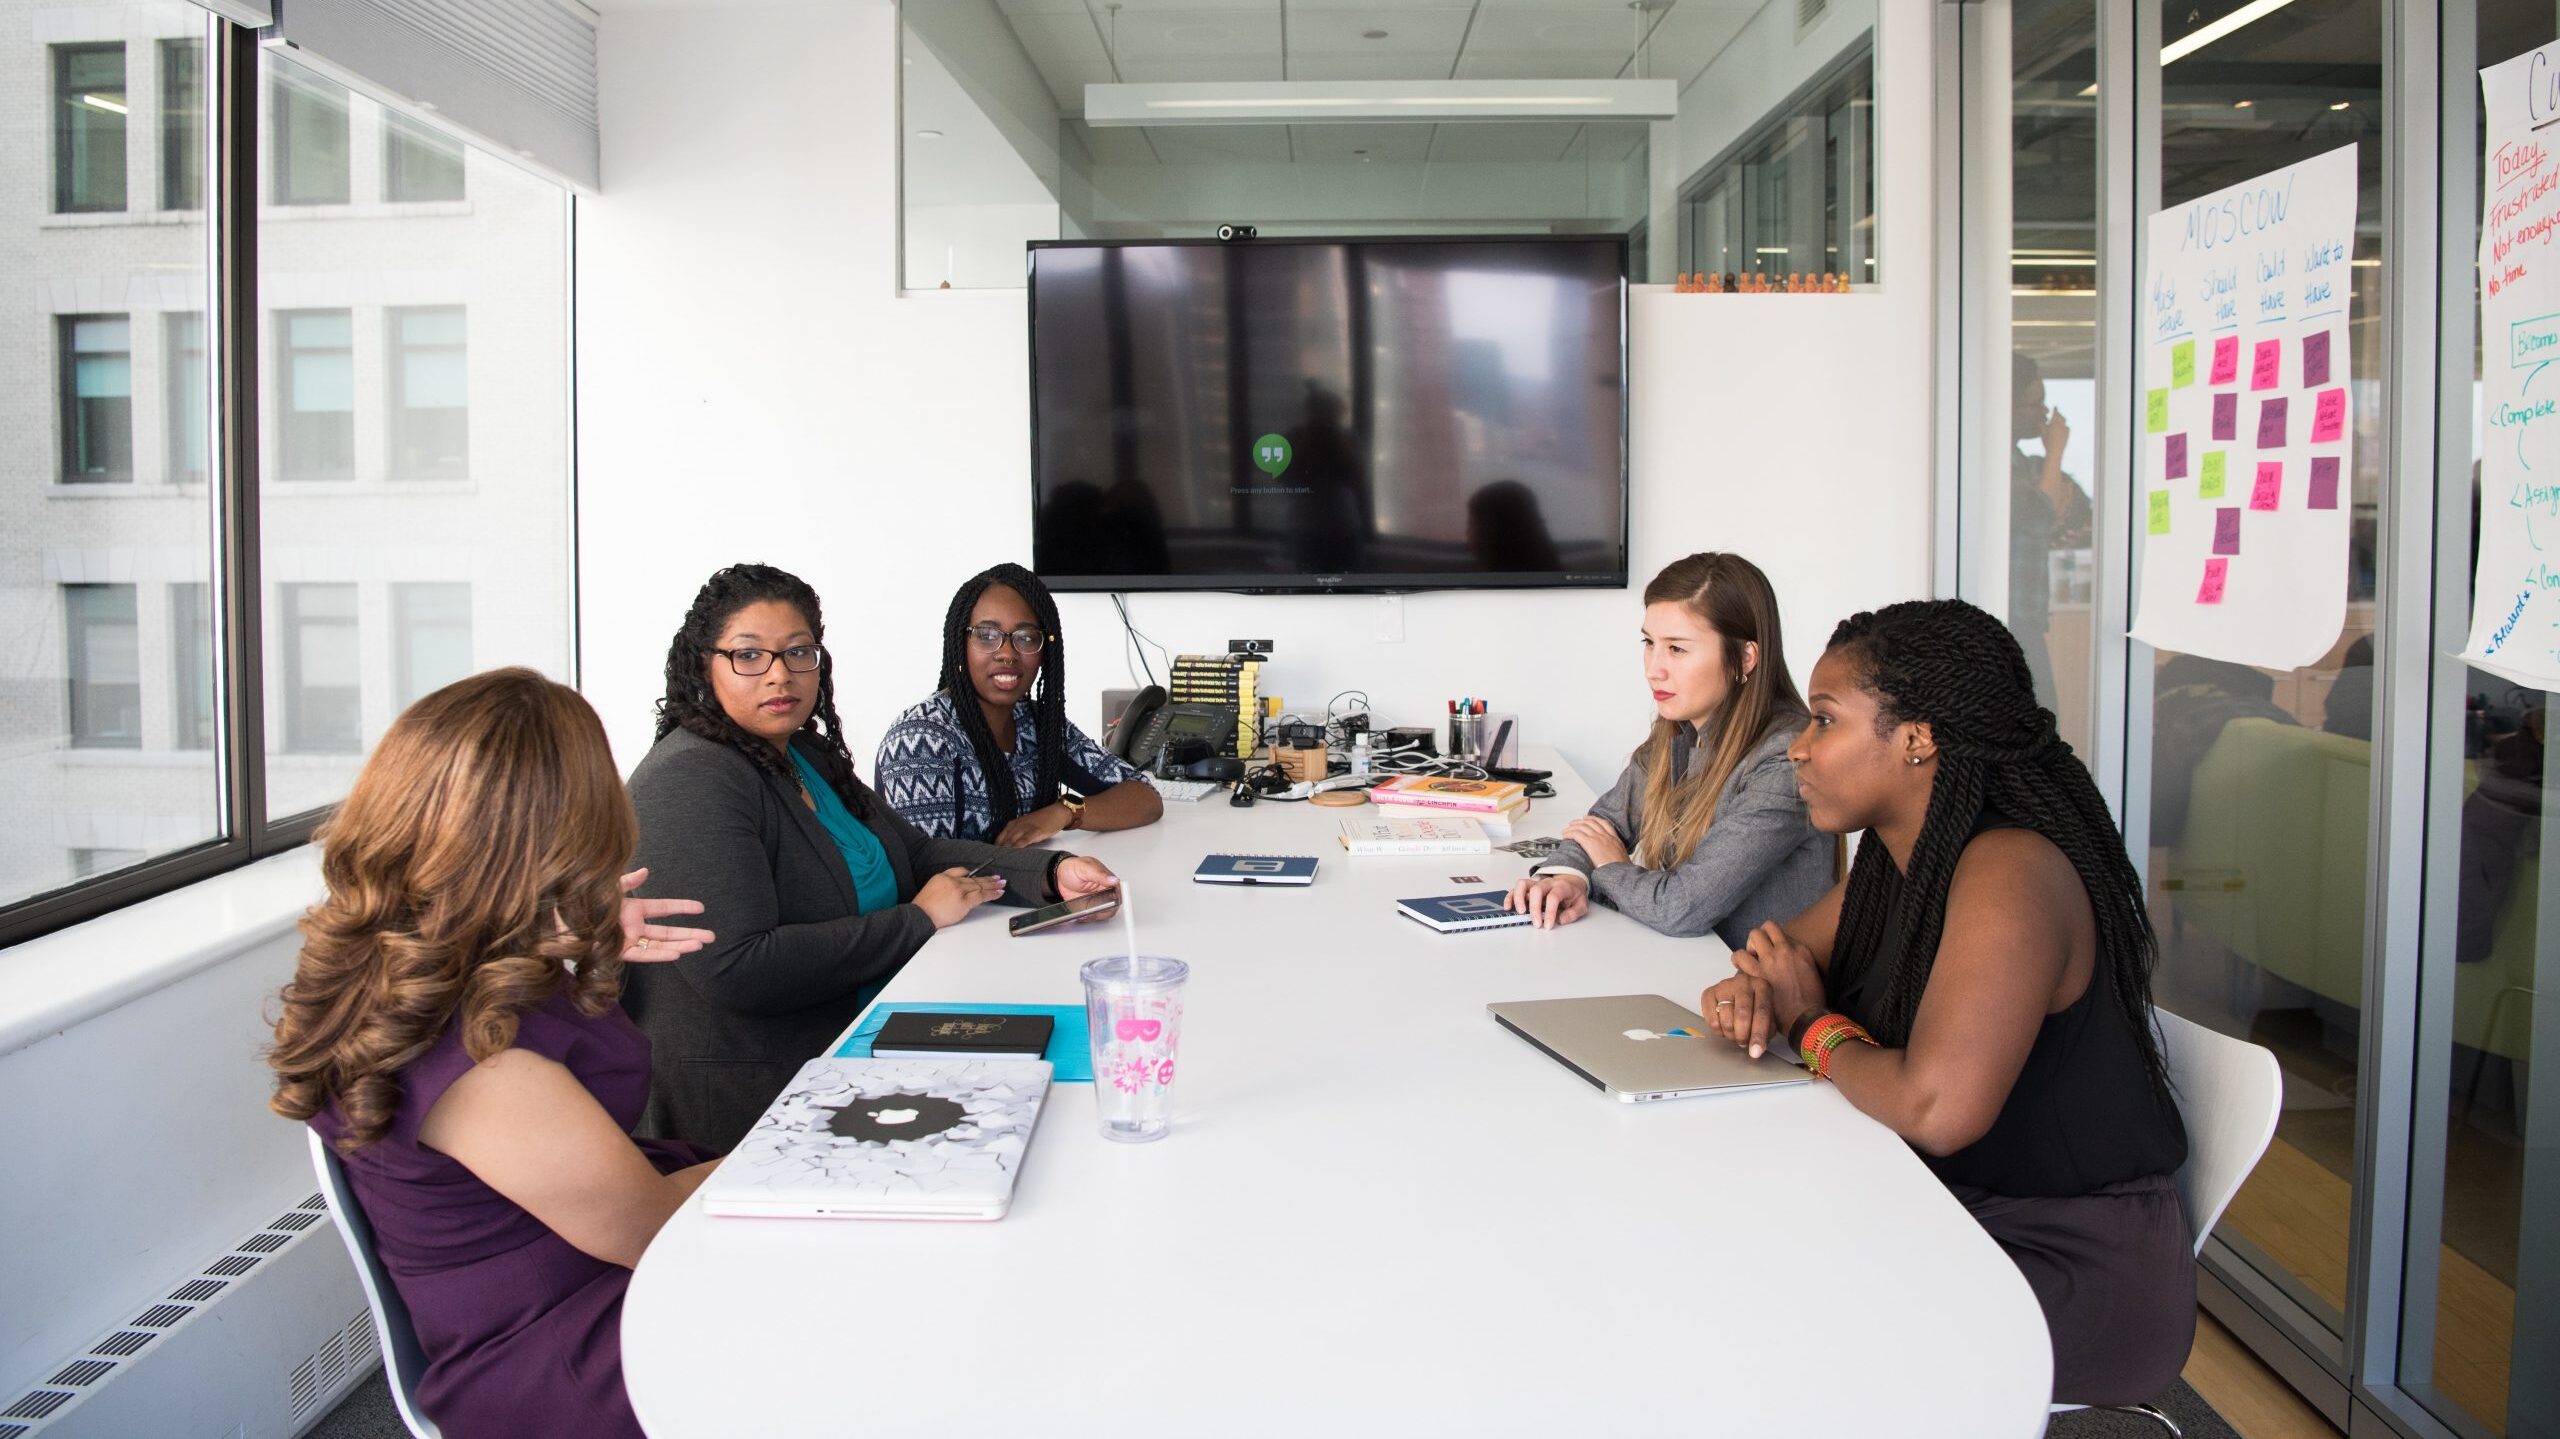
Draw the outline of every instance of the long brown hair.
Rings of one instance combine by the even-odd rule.
[[[1674,780],[1673,746],[1684,741],[1676,723],[1658,716],[1635,756],[1647,769],[1635,858],[1646,868],[1665,871],[1686,862],[1714,820],[1719,794],[1746,756],[1761,742],[1773,720],[1801,715],[1806,709],[1785,665],[1776,599],[1765,574],[1749,560],[1732,553],[1701,552],[1679,559],[1663,569],[1644,590],[1644,604],[1678,603],[1721,639],[1721,661],[1732,690],[1720,713],[1706,720],[1711,747],[1705,765],[1693,765],[1684,779]],[[1746,671],[1745,645],[1758,646],[1758,664]]]
[[[482,1061],[512,1045],[519,1016],[566,988],[585,1015],[603,1014],[622,987],[619,874],[636,846],[636,821],[597,715],[576,692],[527,669],[511,667],[466,678],[424,697],[394,722],[319,838],[327,897],[300,921],[304,941],[267,1058],[278,1079],[272,1110],[305,1121],[335,1102],[346,1129],[339,1147],[349,1151],[381,1138],[401,1101],[398,1071],[434,1046],[449,1023],[459,1022],[468,1055]]]

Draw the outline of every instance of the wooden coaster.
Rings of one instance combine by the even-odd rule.
[[[1358,789],[1338,789],[1319,792],[1309,797],[1309,804],[1327,807],[1351,807],[1367,804],[1366,792]]]

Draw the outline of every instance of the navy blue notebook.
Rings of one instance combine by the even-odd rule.
[[[1192,877],[1196,882],[1244,885],[1273,885],[1304,886],[1313,884],[1319,861],[1314,856],[1211,854],[1204,858]]]
[[[1504,906],[1506,890],[1490,890],[1475,893],[1397,900],[1396,907],[1399,912],[1442,933],[1482,930],[1531,923],[1531,916],[1523,911],[1507,910]]]

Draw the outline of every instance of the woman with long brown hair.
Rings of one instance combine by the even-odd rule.
[[[304,942],[267,1057],[277,1076],[274,1111],[309,1124],[334,1146],[428,1359],[416,1398],[446,1432],[639,1436],[621,1380],[618,1315],[629,1272],[655,1232],[709,1172],[708,1150],[631,1136],[648,1088],[650,1044],[617,1005],[625,961],[673,958],[713,938],[707,931],[650,922],[700,910],[692,901],[625,899],[646,872],[623,873],[638,831],[599,720],[575,692],[526,669],[502,669],[459,681],[422,699],[393,723],[320,838],[327,897],[302,919]]]
[[[1741,555],[1703,551],[1671,563],[1646,587],[1642,637],[1644,672],[1657,714],[1649,733],[1607,795],[1563,830],[1564,845],[1509,892],[1507,907],[1531,913],[1540,928],[1579,920],[1595,898],[1668,935],[1713,934],[1737,946],[1763,921],[1792,917],[1819,898],[1833,881],[1835,844],[1811,827],[1786,757],[1786,745],[1805,720],[1805,708],[1785,665],[1776,600],[1764,572]]]

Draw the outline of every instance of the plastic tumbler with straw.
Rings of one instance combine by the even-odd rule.
[[[1120,889],[1126,953],[1089,960],[1081,966],[1095,1079],[1094,1088],[1103,1136],[1120,1142],[1149,1142],[1169,1132],[1187,963],[1173,958],[1141,955],[1137,949],[1128,883],[1123,879]]]

